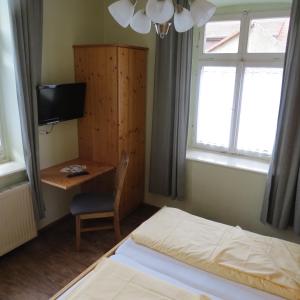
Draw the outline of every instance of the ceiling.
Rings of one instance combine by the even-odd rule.
[[[293,1],[291,0],[262,0],[264,1],[258,0],[211,0],[209,1],[215,4],[215,5],[219,7],[235,5],[252,4],[265,4],[269,3],[284,4],[289,4]]]

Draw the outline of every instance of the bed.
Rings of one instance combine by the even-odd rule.
[[[84,290],[83,285],[87,282],[87,277],[93,275],[98,266],[102,264],[104,259],[142,273],[139,274],[146,274],[150,277],[166,284],[168,287],[173,286],[185,291],[191,295],[202,295],[206,299],[211,299],[215,300],[222,299],[236,299],[255,300],[264,299],[269,300],[284,299],[284,297],[271,293],[231,280],[225,278],[191,265],[171,256],[136,242],[134,233],[124,240],[88,269],[56,295],[52,299],[64,300],[69,299],[82,299],[80,298],[72,298],[71,295],[77,290]],[[297,293],[290,299],[299,299]],[[155,221],[155,225],[158,221],[151,217],[150,222]],[[135,233],[139,234],[140,227]]]

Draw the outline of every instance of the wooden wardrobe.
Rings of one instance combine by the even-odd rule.
[[[133,46],[109,45],[79,45],[74,47],[75,69],[75,77],[77,82],[87,82],[87,90],[84,117],[80,119],[78,124],[79,146],[79,157],[116,166],[123,150],[129,153],[130,159],[123,195],[121,211],[121,216],[125,216],[137,207],[144,200],[145,152],[145,114],[147,59],[147,49]],[[100,178],[94,184],[90,184],[89,189],[97,190],[105,188],[111,180]]]

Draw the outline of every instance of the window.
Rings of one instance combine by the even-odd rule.
[[[279,13],[253,14],[244,14],[240,16],[228,16],[216,19],[206,24],[205,28],[200,29],[198,40],[195,44],[193,57],[197,62],[196,69],[194,65],[192,91],[190,141],[190,146],[234,154],[267,158],[271,156],[276,132],[277,120],[279,108],[283,70],[284,53],[286,47],[289,23],[288,13],[278,12]]]
[[[8,0],[0,1],[0,163],[1,177],[4,176],[6,171],[8,172],[8,167],[1,164],[10,161],[17,161],[23,164],[24,160],[19,114],[17,96],[14,61],[13,41],[9,17]],[[10,169],[9,172],[13,170]]]
[[[205,28],[204,53],[238,53],[238,45],[236,37],[238,37],[240,32],[240,21],[219,21],[215,22],[211,22],[206,25]],[[222,28],[222,31],[219,29]]]

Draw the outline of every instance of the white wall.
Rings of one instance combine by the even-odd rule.
[[[74,74],[73,51],[72,46],[75,44],[90,44],[103,42],[103,2],[96,0],[44,0],[43,52],[42,83],[63,83],[74,82]],[[40,158],[41,169],[78,157],[78,146],[77,121],[73,120],[55,125],[53,130],[49,135],[39,134]],[[62,190],[45,185],[43,185],[43,194],[46,205],[46,218],[40,221],[40,228],[60,218],[69,212],[69,204],[72,196],[79,191],[76,189],[66,192]]]

